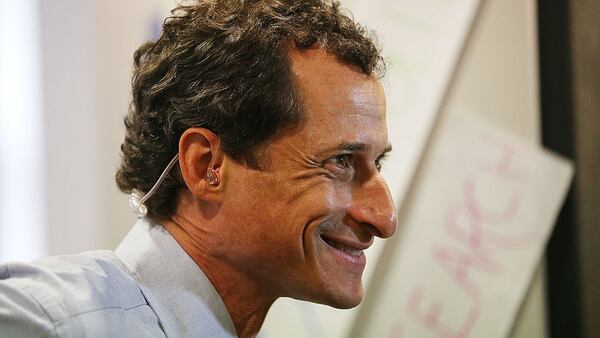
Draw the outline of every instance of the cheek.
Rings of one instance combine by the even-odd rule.
[[[331,181],[327,183],[329,184],[324,184],[319,194],[315,194],[315,199],[319,201],[321,205],[331,212],[339,212],[344,210],[351,204],[352,198],[352,190],[350,181],[343,182],[337,181]]]
[[[347,184],[340,184],[328,180],[308,188],[304,188],[298,198],[286,206],[286,218],[293,221],[292,225],[298,227],[296,232],[302,232],[304,237],[303,240],[307,241],[311,236],[318,235],[325,224],[331,225],[340,223],[345,214],[345,211],[352,201],[352,195],[351,190]]]
[[[237,255],[249,257],[253,256],[274,255],[282,257],[294,254],[303,249],[305,238],[302,236],[312,236],[319,229],[310,228],[332,218],[343,214],[343,210],[351,203],[352,197],[350,184],[319,176],[315,176],[302,180],[275,176],[259,172],[236,176],[228,187],[231,191],[227,192],[228,199],[223,203],[225,222],[227,226],[227,235],[221,237],[230,242],[223,245],[237,251]],[[232,239],[237,242],[234,249]]]

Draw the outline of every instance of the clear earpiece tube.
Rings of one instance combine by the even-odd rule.
[[[139,190],[133,189],[130,196],[129,203],[130,208],[139,218],[146,216],[148,211],[147,207],[144,203],[153,195],[160,186],[165,179],[172,168],[178,161],[178,154],[176,154],[161,174],[156,182],[149,191],[145,194]]]

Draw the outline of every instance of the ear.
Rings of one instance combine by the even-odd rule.
[[[179,141],[179,163],[183,179],[186,185],[193,195],[203,200],[208,201],[215,200],[218,192],[222,189],[222,184],[211,184],[207,179],[207,173],[211,168],[218,176],[222,165],[224,154],[220,147],[220,140],[218,136],[211,131],[205,128],[188,128],[182,135]]]

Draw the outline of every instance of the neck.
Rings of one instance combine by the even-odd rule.
[[[265,293],[266,287],[257,283],[253,278],[239,269],[236,269],[219,257],[220,255],[211,249],[220,247],[217,238],[209,227],[205,227],[202,223],[198,223],[193,212],[177,212],[170,220],[162,220],[161,222],[165,228],[184,250],[205,273],[221,297],[227,309],[234,324],[239,337],[253,337],[257,335],[265,319],[267,312],[276,298]],[[178,211],[182,205],[178,202]]]

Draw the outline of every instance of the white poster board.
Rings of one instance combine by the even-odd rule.
[[[445,337],[460,338],[475,337],[498,338],[507,336],[535,269],[539,262],[572,177],[572,168],[570,163],[476,119],[452,116],[448,116],[442,120],[433,137],[405,206],[401,213],[400,232],[389,244],[385,253],[386,260],[377,268],[386,271],[386,278],[372,288],[370,297],[356,325],[355,337],[387,337],[394,338]]]
[[[479,0],[369,0],[343,1],[343,7],[350,9],[356,20],[376,32],[388,63],[388,73],[384,81],[388,105],[387,116],[390,142],[393,146],[393,151],[385,162],[383,172],[397,206],[401,204],[430,133],[479,5]],[[269,313],[260,334],[262,338],[293,337],[321,337],[334,338],[347,336],[358,310],[341,310],[282,298],[276,302]],[[367,264],[363,278],[367,292],[378,259],[385,242],[377,239],[374,244],[367,252]]]

